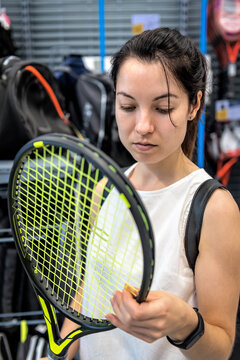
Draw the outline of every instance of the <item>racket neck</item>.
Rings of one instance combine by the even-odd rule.
[[[67,357],[67,353],[68,349],[74,341],[80,338],[82,334],[82,330],[78,328],[69,333],[64,339],[61,339],[60,335],[56,316],[54,307],[40,295],[37,294],[39,300],[43,311],[45,321],[47,326],[49,341],[48,360],[65,360]],[[92,330],[85,330],[83,335],[86,335],[95,332]]]

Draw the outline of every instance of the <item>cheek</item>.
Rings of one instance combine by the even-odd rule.
[[[116,121],[118,129],[119,134],[122,134],[122,136],[126,136],[131,132],[134,127],[134,123],[133,122],[130,118],[129,116],[122,115],[117,112],[116,113]]]
[[[179,146],[183,143],[186,133],[187,125],[187,121],[178,122],[174,122],[172,123],[170,119],[165,120],[167,121],[162,121],[160,126],[159,124],[158,128],[158,132],[163,142],[167,145],[174,148]]]
[[[116,121],[118,129],[118,134],[121,142],[126,149],[131,152],[131,145],[130,147],[131,139],[131,134],[132,134],[134,130],[134,127],[131,120],[125,117],[117,116],[117,113],[116,116]]]
[[[176,141],[179,145],[183,145],[182,144],[184,140],[186,135],[187,125],[187,121],[185,122],[184,123],[180,125],[182,126],[177,126],[175,129],[175,135]]]

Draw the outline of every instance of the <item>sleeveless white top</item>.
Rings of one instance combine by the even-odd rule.
[[[185,254],[184,241],[185,228],[191,202],[194,194],[200,184],[211,177],[203,169],[199,169],[169,186],[159,190],[151,191],[138,191],[139,194],[147,210],[153,227],[155,247],[155,270],[151,290],[162,290],[175,294],[191,305],[197,307],[197,303],[193,273],[188,264],[187,259]],[[158,340],[151,344],[149,344],[126,333],[117,328],[109,331],[90,335],[81,338],[80,343],[80,359],[83,360],[142,360],[182,360],[186,359],[179,349],[170,344],[165,337]],[[126,171],[126,176],[130,173],[136,164],[135,164]]]

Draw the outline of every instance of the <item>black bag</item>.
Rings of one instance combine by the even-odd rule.
[[[107,73],[93,73],[86,69],[81,57],[68,56],[64,61],[64,66],[57,69],[54,73],[64,95],[71,122],[75,128],[79,130],[84,139],[88,141],[102,150],[111,157],[122,167],[130,166],[133,162],[133,158],[121,143],[118,135],[117,126],[115,118],[115,107],[114,109],[115,97],[113,83]]]
[[[80,110],[81,122],[82,123],[74,124],[79,127],[83,136],[114,159],[122,168],[132,164],[133,160],[129,152],[125,149],[120,141],[118,134],[117,126],[115,118],[115,97],[113,84],[108,74],[104,73],[95,74],[91,73],[87,73],[80,76],[76,84],[76,90],[78,106]]]
[[[23,61],[19,58],[14,56],[0,59],[0,155],[0,159],[13,159],[18,150],[28,141],[42,134],[54,132],[72,134],[72,130],[64,121],[64,114],[62,110],[64,107],[64,99],[59,89],[58,83],[47,66],[36,62]],[[43,77],[43,82],[32,72],[26,69],[27,65],[33,67]],[[52,100],[55,96],[55,102]],[[58,105],[59,109],[55,106]]]
[[[90,143],[95,144],[99,148],[103,149],[106,153],[110,153],[110,133],[108,130],[111,125],[112,109],[112,105],[114,101],[114,96],[110,79],[106,74],[94,74],[90,73],[81,75],[78,80],[76,86],[76,92],[78,95],[78,103],[81,114],[82,122],[81,126],[82,133],[85,139],[88,139]]]

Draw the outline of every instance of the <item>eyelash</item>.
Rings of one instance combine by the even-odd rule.
[[[175,109],[172,108],[168,109],[164,109],[156,108],[157,112],[159,112],[159,113],[164,115],[169,114]],[[134,106],[122,106],[121,104],[120,109],[127,112],[129,112],[133,111],[137,108]]]
[[[120,109],[127,112],[130,112],[136,109],[135,108],[134,106],[122,106],[121,104]]]
[[[157,111],[162,114],[169,114],[175,109],[171,108],[167,109],[162,109],[156,108]]]

